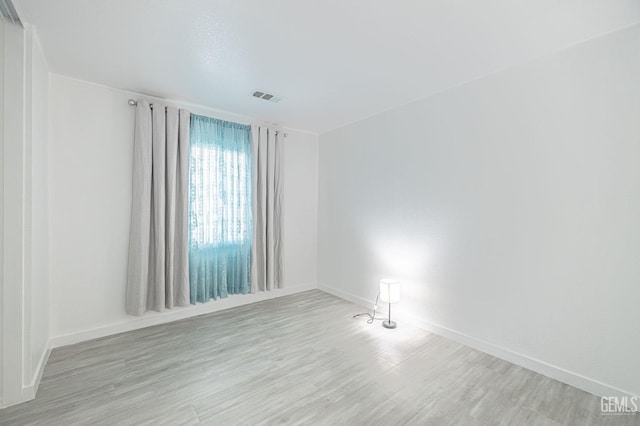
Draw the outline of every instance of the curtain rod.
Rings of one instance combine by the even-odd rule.
[[[134,99],[128,99],[128,104],[131,106],[137,106],[137,101]],[[288,133],[280,131],[281,130],[273,129],[277,132],[275,133],[278,134],[282,133],[282,135],[286,138],[288,137]],[[153,109],[153,104],[150,104],[150,108]]]
[[[129,99],[128,102],[129,105],[132,106],[137,106],[137,101],[133,99]],[[150,108],[153,109],[153,105],[154,104],[150,103]]]

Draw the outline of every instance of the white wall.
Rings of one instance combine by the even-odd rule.
[[[317,239],[318,191],[318,135],[290,130],[285,130],[287,135],[284,147],[284,207],[283,211],[284,221],[283,226],[284,268],[283,286],[288,287],[304,283],[316,285],[317,277]]]
[[[3,398],[2,405],[10,405],[24,400],[24,354],[31,352],[25,349],[25,345],[31,341],[25,337],[27,312],[24,300],[25,285],[23,264],[24,234],[24,207],[25,107],[24,87],[25,81],[24,56],[25,52],[25,39],[23,29],[15,25],[4,23],[3,70],[3,153],[2,157],[3,165],[3,300],[2,314],[3,318]]]
[[[2,200],[3,206],[0,206],[0,306],[4,311],[4,242],[4,201],[4,160],[5,156],[4,149],[4,142],[5,136],[4,127],[5,115],[4,111],[5,97],[4,93],[5,77],[5,27],[4,19],[0,19],[0,151],[2,154],[0,161],[0,200]],[[5,406],[4,397],[5,387],[4,370],[5,366],[4,359],[4,342],[5,338],[4,321],[4,315],[0,315],[0,385],[0,407]]]
[[[24,28],[4,22],[0,28],[2,32],[2,116],[2,204],[2,343],[2,387],[0,407],[33,399],[48,352],[49,330],[48,231],[48,181],[47,170],[48,118],[48,66],[39,44],[37,34],[31,27]]]
[[[142,98],[138,94],[51,74],[51,141],[50,160],[51,192],[51,331],[54,346],[175,319],[258,300],[316,286],[317,238],[317,136],[286,129],[285,150],[284,263],[285,269],[284,290],[253,295],[235,296],[186,308],[179,308],[161,313],[150,312],[142,317],[127,316],[124,307],[129,225],[130,218],[134,117],[134,110],[126,103],[129,98]],[[247,118],[192,105],[170,102],[174,105],[187,107],[192,112],[245,123]]]
[[[421,101],[370,118],[320,136],[319,225],[319,286],[354,300],[374,300],[378,278],[391,275],[403,282],[403,299],[397,311],[440,332],[599,394],[621,391],[640,395],[640,345],[638,341],[640,286],[640,57],[640,25],[503,72],[483,78]]]
[[[31,43],[28,64],[31,70],[30,97],[30,139],[31,160],[30,165],[30,240],[31,290],[30,294],[31,304],[31,373],[37,374],[48,349],[49,333],[49,198],[48,154],[49,116],[49,72],[47,63],[36,33],[32,31],[28,41]]]

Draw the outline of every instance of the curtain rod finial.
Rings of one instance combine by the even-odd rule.
[[[133,99],[129,99],[128,102],[129,105],[131,106],[135,106],[137,105],[137,101]]]

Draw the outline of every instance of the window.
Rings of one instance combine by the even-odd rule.
[[[192,114],[190,130],[189,207],[190,230],[189,235],[189,263],[191,303],[202,302],[237,293],[247,294],[250,289],[252,229],[250,127],[238,124]]]
[[[193,219],[192,226],[193,244],[200,246],[212,246],[216,247],[229,245],[250,243],[251,236],[250,229],[251,222],[250,195],[249,189],[246,185],[250,172],[248,168],[250,164],[247,154],[243,151],[224,150],[214,145],[192,145],[191,152],[191,178]]]

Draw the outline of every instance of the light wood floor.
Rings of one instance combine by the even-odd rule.
[[[401,324],[397,330],[385,330],[378,321],[371,326],[363,319],[352,319],[362,308],[319,291],[311,291],[177,322],[116,335],[54,350],[46,367],[37,398],[33,401],[0,411],[0,425],[40,424],[45,425],[133,424],[166,425],[210,424],[215,425],[297,424],[346,425],[429,425],[466,424],[473,425],[640,424],[640,416],[601,416],[598,397],[438,336]]]

